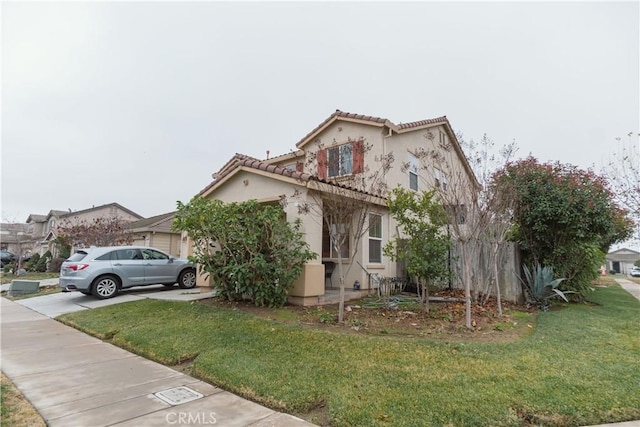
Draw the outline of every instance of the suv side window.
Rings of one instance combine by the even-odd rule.
[[[124,260],[141,260],[142,256],[139,249],[124,249],[116,251],[112,252],[116,255],[116,257],[111,259]]]
[[[116,255],[116,251],[111,251],[107,253],[100,256],[95,259],[98,260],[105,261],[108,260],[115,260],[117,259]]]
[[[168,260],[169,258],[166,254],[150,249],[144,249],[143,252],[142,250],[144,259],[149,260]]]

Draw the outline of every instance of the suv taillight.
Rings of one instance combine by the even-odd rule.
[[[77,271],[83,270],[89,266],[89,264],[73,264],[66,267],[70,269],[70,270]]]

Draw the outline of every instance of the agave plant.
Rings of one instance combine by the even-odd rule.
[[[553,279],[553,268],[549,266],[542,267],[540,264],[536,264],[532,272],[526,265],[523,265],[525,280],[520,279],[523,283],[525,287],[527,296],[527,302],[539,306],[543,311],[547,311],[550,303],[550,299],[554,297],[561,297],[564,301],[568,302],[566,295],[569,291],[564,292],[556,288],[560,283],[566,279],[563,278]]]

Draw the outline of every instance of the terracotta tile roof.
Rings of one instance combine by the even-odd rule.
[[[366,121],[373,123],[386,125],[393,128],[395,125],[387,119],[378,117],[345,112],[338,110],[334,111],[330,116],[317,126],[300,140],[296,144],[298,147],[306,141],[310,137],[316,133],[325,126],[331,122],[339,118]]]
[[[302,150],[296,150],[287,153],[267,158],[262,160],[264,162],[268,162],[270,163],[279,161],[285,159],[286,157],[295,158],[304,156],[305,152]]]
[[[328,180],[320,179],[316,176],[306,173],[293,170],[287,169],[246,156],[237,153],[230,161],[225,164],[224,170],[217,173],[213,182],[208,185],[197,194],[201,196],[205,194],[226,176],[230,174],[235,170],[241,167],[245,167],[270,173],[277,175],[294,178],[302,183],[306,183],[310,181],[315,181],[349,190],[371,195],[373,194],[356,189],[349,186]]]
[[[421,120],[407,123],[402,123],[397,125],[398,129],[409,129],[422,126],[441,123],[448,122],[448,121],[446,116],[442,116],[437,118]]]
[[[243,166],[297,179],[304,181],[308,181],[310,177],[309,174],[293,171],[271,164],[265,162],[247,155],[236,153],[217,173],[213,174],[214,181],[212,182],[197,194],[201,195],[205,193],[217,183],[236,169]]]
[[[344,112],[340,110],[337,110],[300,140],[295,145],[299,147],[305,143],[314,135],[326,126],[333,121],[341,119],[354,120],[369,122],[377,126],[382,125],[386,126],[396,132],[408,131],[414,128],[433,124],[448,123],[446,116],[400,124],[398,125],[385,118],[367,115]]]

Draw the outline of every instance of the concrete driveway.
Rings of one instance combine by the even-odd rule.
[[[16,303],[49,317],[54,318],[62,314],[139,300],[146,299],[156,299],[182,301],[192,301],[211,297],[215,293],[211,292],[200,292],[199,288],[193,289],[182,289],[176,286],[171,289],[161,285],[152,285],[150,286],[132,288],[121,291],[116,297],[104,300],[100,300],[92,296],[85,295],[79,292],[58,293],[34,297],[15,301]]]

